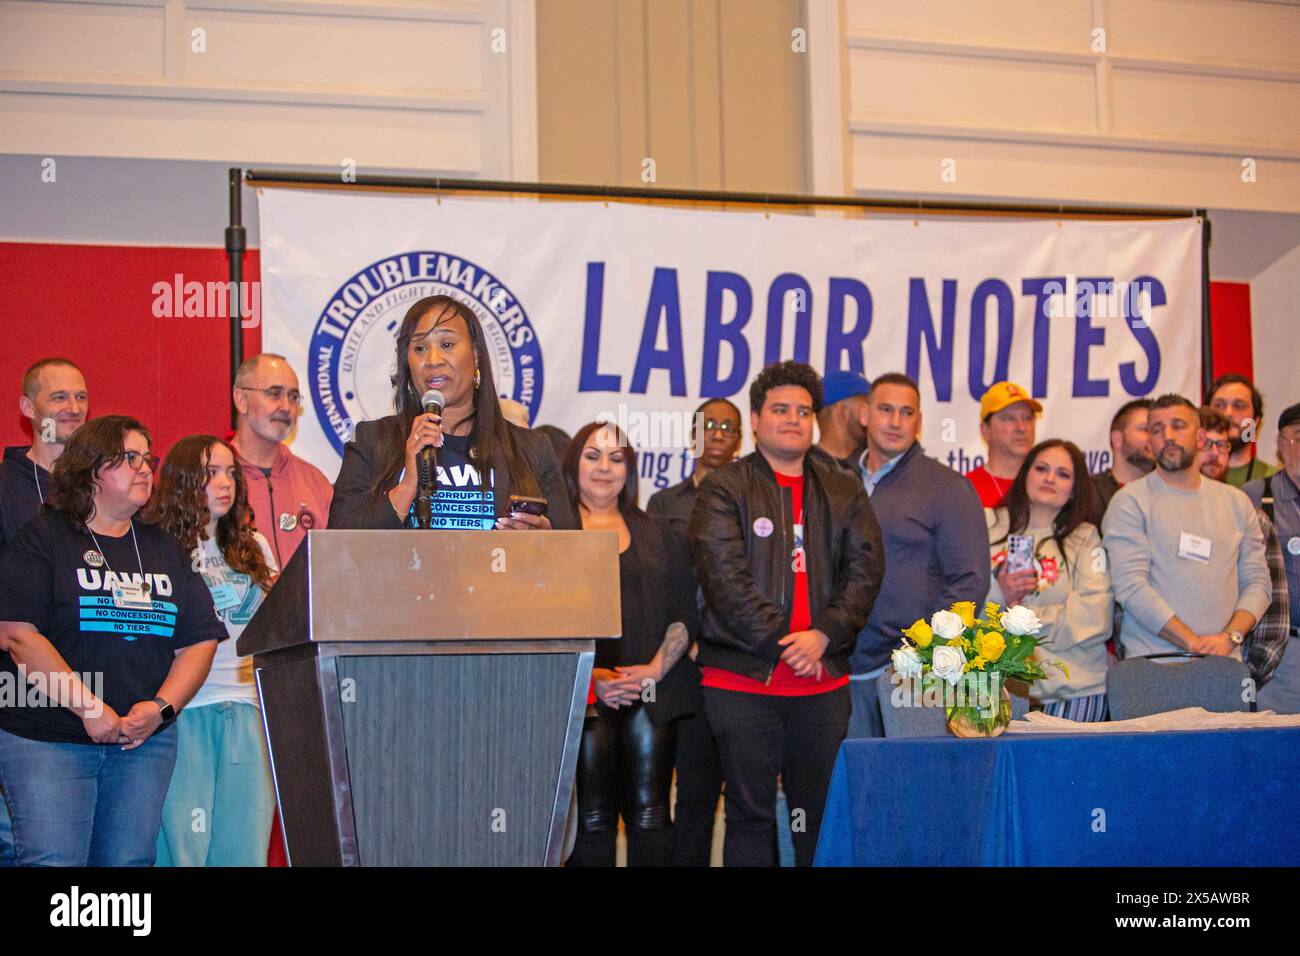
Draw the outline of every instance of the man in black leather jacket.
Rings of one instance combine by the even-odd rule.
[[[775,790],[779,773],[789,802],[796,863],[811,864],[833,764],[849,720],[848,660],[878,592],[885,568],[881,533],[861,483],[811,453],[814,417],[822,402],[822,381],[811,367],[794,361],[766,367],[750,387],[751,420],[757,451],[711,474],[699,487],[688,534],[705,604],[698,660],[709,721],[718,742],[726,788],[726,837],[723,861],[728,865],[775,865]]]

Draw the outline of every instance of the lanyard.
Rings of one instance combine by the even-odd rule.
[[[41,503],[44,504],[45,501],[43,493],[41,489],[38,469],[36,464],[33,460],[33,474],[36,486]]]
[[[143,564],[139,550],[133,520],[129,524],[140,570],[141,586],[143,592],[148,594],[152,588],[146,578],[143,568]],[[103,549],[93,531],[86,524],[86,529],[94,541],[97,549],[110,573],[115,573],[112,568]]]

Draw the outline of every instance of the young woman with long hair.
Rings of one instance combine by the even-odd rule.
[[[276,570],[269,542],[255,529],[243,473],[231,445],[211,435],[193,435],[177,441],[165,458],[153,499],[142,517],[174,538],[208,586],[214,607],[229,636],[218,648],[207,680],[178,719],[178,752],[158,839],[158,865],[209,866],[265,866],[274,808],[274,794],[251,658],[239,658],[234,645],[274,581]],[[201,814],[203,826],[195,826],[196,812]]]
[[[1106,720],[1105,680],[1108,663],[1105,644],[1112,630],[1113,593],[1099,531],[1100,501],[1080,449],[1070,441],[1051,439],[1037,444],[1028,454],[1001,506],[986,510],[993,575],[989,600],[1009,607],[1020,603],[1032,609],[1041,622],[1047,652],[1068,664],[1069,676],[1052,669],[1049,678],[1034,683],[1030,693],[1046,713],[1079,721]],[[1033,539],[1032,567],[1012,573],[1006,564],[1010,535],[1027,535]]]
[[[578,831],[569,866],[614,866],[619,816],[627,827],[629,866],[667,866],[673,863],[673,831],[668,807],[675,751],[673,722],[699,708],[698,671],[681,659],[689,645],[695,592],[683,541],[638,507],[636,453],[615,425],[595,422],[580,429],[567,449],[563,469],[572,507],[579,516],[583,530],[618,534],[622,627],[621,639],[598,642],[587,718],[584,723],[577,771]]]

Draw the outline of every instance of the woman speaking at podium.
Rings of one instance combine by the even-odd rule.
[[[436,448],[436,493],[429,497],[428,527],[443,529],[574,529],[575,525],[558,462],[547,437],[506,422],[500,410],[484,330],[470,309],[449,295],[422,298],[409,308],[397,332],[394,384],[396,414],[378,420],[357,423],[354,439],[346,445],[329,515],[330,529],[396,529],[421,526],[416,515],[421,453],[424,448]],[[546,498],[546,514],[532,514],[511,510],[511,495]],[[432,390],[442,394],[442,413],[422,409],[422,397]]]

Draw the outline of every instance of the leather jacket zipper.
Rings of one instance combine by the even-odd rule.
[[[789,553],[786,526],[786,514],[784,504],[784,490],[778,482],[777,487],[778,498],[780,505],[782,540],[781,558],[778,567],[781,583],[781,594],[780,605],[784,610],[785,604],[785,558]],[[765,686],[769,686],[778,663],[773,663],[765,681]]]

